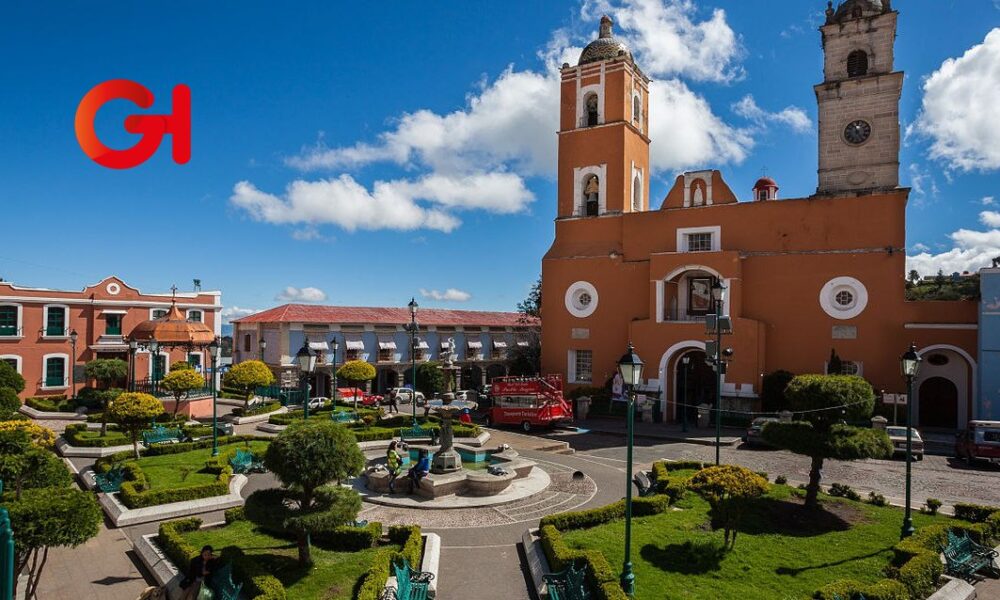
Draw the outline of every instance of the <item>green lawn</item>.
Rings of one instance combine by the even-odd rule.
[[[891,548],[898,540],[903,510],[825,497],[820,515],[812,515],[803,509],[797,490],[784,486],[773,485],[770,494],[746,511],[733,552],[722,554],[717,550],[722,544],[722,530],[712,532],[709,523],[707,502],[689,492],[672,510],[658,515],[632,519],[632,554],[637,584],[636,598],[641,600],[738,598],[742,600],[785,598],[808,598],[823,585],[844,578],[870,582],[881,579],[892,555]],[[564,532],[564,539],[571,548],[600,549],[614,569],[619,569],[623,560],[624,520],[596,527]],[[948,519],[914,513],[916,527]]]
[[[211,448],[206,448],[181,453],[142,457],[138,462],[148,481],[151,489],[168,488],[181,488],[214,483],[217,479],[218,475],[204,471],[205,464],[211,457]],[[262,456],[267,447],[267,441],[250,441],[250,449],[257,455]],[[224,454],[228,450],[246,448],[244,441],[219,447],[220,454]]]
[[[260,532],[253,524],[247,521],[237,521],[224,527],[200,530],[184,534],[185,539],[198,548],[208,544],[213,546],[217,553],[225,553],[226,546],[235,546],[254,559],[285,585],[289,599],[316,600],[350,600],[358,581],[368,569],[378,549],[371,549],[355,552],[337,552],[324,549],[314,544],[312,548],[312,556],[316,566],[307,572],[297,565],[297,549],[295,543]]]

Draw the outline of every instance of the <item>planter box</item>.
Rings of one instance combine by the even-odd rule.
[[[47,412],[39,411],[26,405],[22,405],[19,409],[20,413],[37,420],[52,420],[75,421],[86,421],[86,414],[81,414],[74,412]]]
[[[102,493],[98,494],[99,503],[111,521],[118,527],[124,527],[142,523],[166,520],[197,514],[227,509],[244,505],[244,500],[241,495],[241,491],[248,481],[247,476],[236,474],[229,480],[229,494],[193,500],[170,503],[134,509],[127,508],[119,501],[116,494],[110,494]]]
[[[55,446],[58,453],[64,457],[76,457],[99,458],[111,455],[120,452],[134,450],[131,444],[115,446],[101,447],[87,447],[73,446],[60,435],[56,440]]]

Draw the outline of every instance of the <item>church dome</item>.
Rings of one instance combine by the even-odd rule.
[[[620,40],[614,37],[612,33],[613,21],[606,15],[601,18],[599,37],[587,45],[581,54],[578,64],[579,65],[614,59],[622,56],[626,57],[631,61],[633,56],[627,46]]]
[[[891,8],[889,0],[847,0],[842,3],[834,10],[832,1],[828,2],[828,7],[826,12],[827,18],[827,23],[841,23],[845,20],[871,16],[889,12]]]

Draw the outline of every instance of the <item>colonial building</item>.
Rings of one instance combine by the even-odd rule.
[[[408,327],[412,316],[407,308],[318,306],[314,305],[286,304],[233,321],[233,363],[253,359],[262,360],[275,372],[282,386],[297,387],[300,375],[294,356],[305,343],[318,352],[317,371],[312,382],[313,395],[331,396],[333,372],[347,360],[364,360],[375,366],[377,375],[370,388],[378,394],[411,382],[413,358],[419,363],[438,359],[454,345],[457,363],[462,367],[459,385],[465,388],[480,388],[492,378],[507,374],[507,352],[517,345],[526,346],[537,336],[539,324],[533,320],[527,322],[520,313],[432,309],[419,309],[417,316],[419,331],[415,339],[415,348],[411,351]]]
[[[829,10],[821,32],[825,57],[823,82],[814,87],[819,105],[819,185],[814,196],[778,200],[778,182],[762,177],[742,202],[716,169],[679,174],[661,202],[654,202],[649,183],[648,123],[658,115],[647,113],[647,80],[626,46],[613,36],[609,18],[602,19],[599,38],[585,48],[577,65],[562,67],[557,216],[554,241],[543,260],[543,371],[563,373],[571,386],[602,385],[615,373],[616,361],[631,340],[646,363],[646,387],[666,421],[679,419],[678,405],[714,401],[715,373],[705,360],[706,316],[718,309],[710,291],[716,281],[728,288],[720,310],[732,318],[734,331],[722,343],[733,351],[722,384],[723,406],[736,410],[757,409],[763,374],[782,369],[797,373],[824,373],[833,351],[839,356],[842,372],[861,375],[887,394],[905,392],[897,358],[914,341],[925,359],[913,401],[918,424],[952,429],[979,415],[977,387],[977,306],[975,302],[909,302],[904,300],[906,189],[898,187],[899,120],[898,107],[903,74],[894,68],[893,49],[898,15],[886,0],[848,0]]]
[[[178,307],[189,320],[201,322],[220,334],[221,293],[216,291],[144,293],[116,277],[109,277],[80,291],[70,291],[23,287],[0,281],[0,359],[9,363],[24,377],[26,384],[22,397],[72,394],[74,387],[88,384],[82,370],[85,363],[96,358],[118,358],[128,361],[128,347],[125,340],[139,323],[167,315],[175,298]],[[207,365],[208,357],[197,351],[189,353],[182,349],[160,349],[157,362],[151,361],[149,349],[141,348],[136,353],[135,371],[137,380],[150,377],[156,364],[158,378],[167,372],[172,361],[187,360],[198,365]]]

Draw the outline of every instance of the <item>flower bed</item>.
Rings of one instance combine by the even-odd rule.
[[[119,453],[99,459],[95,464],[95,472],[105,472],[118,463],[123,463],[125,471],[125,480],[122,484],[119,499],[126,507],[131,509],[223,495],[229,492],[228,485],[232,472],[228,459],[239,449],[249,448],[256,454],[263,454],[268,441],[248,436],[219,437],[220,453],[218,457],[211,457],[211,440],[174,444],[155,445],[145,450],[139,461],[133,460],[131,451]]]
[[[297,550],[294,542],[262,531],[244,519],[240,508],[226,512],[227,524],[223,527],[200,529],[201,519],[193,518],[172,521],[161,524],[157,541],[169,559],[183,571],[202,545],[210,544],[220,553],[223,561],[233,563],[233,579],[244,582],[244,594],[253,600],[281,600],[299,598],[322,598],[330,600],[377,600],[389,574],[389,561],[403,555],[414,565],[419,565],[422,553],[422,540],[419,527],[394,527],[389,530],[387,539],[382,539],[382,525],[374,522],[363,528],[341,527],[341,535],[330,537],[349,537],[355,546],[348,548],[344,546],[332,547],[320,536],[313,536],[312,557],[316,565],[311,569],[303,569],[296,563]]]
[[[740,537],[733,550],[724,551],[720,534],[712,531],[709,504],[698,495],[681,493],[674,501],[680,510],[650,511],[648,505],[633,504],[633,554],[637,583],[636,599],[660,599],[664,589],[684,589],[686,598],[755,598],[784,597],[848,598],[860,593],[871,600],[904,600],[927,597],[937,588],[942,568],[937,549],[949,529],[966,531],[974,538],[989,544],[1000,535],[1000,513],[990,507],[961,507],[956,513],[980,522],[914,513],[917,534],[901,543],[898,539],[902,510],[825,496],[820,511],[810,511],[802,506],[801,491],[775,484],[766,496],[749,504],[739,527]],[[573,563],[586,566],[588,585],[597,600],[624,600],[617,578],[623,555],[624,505],[621,501],[602,508],[545,517],[541,523],[542,546],[554,572]],[[654,465],[654,482],[658,490],[679,489],[700,463],[658,463]]]

